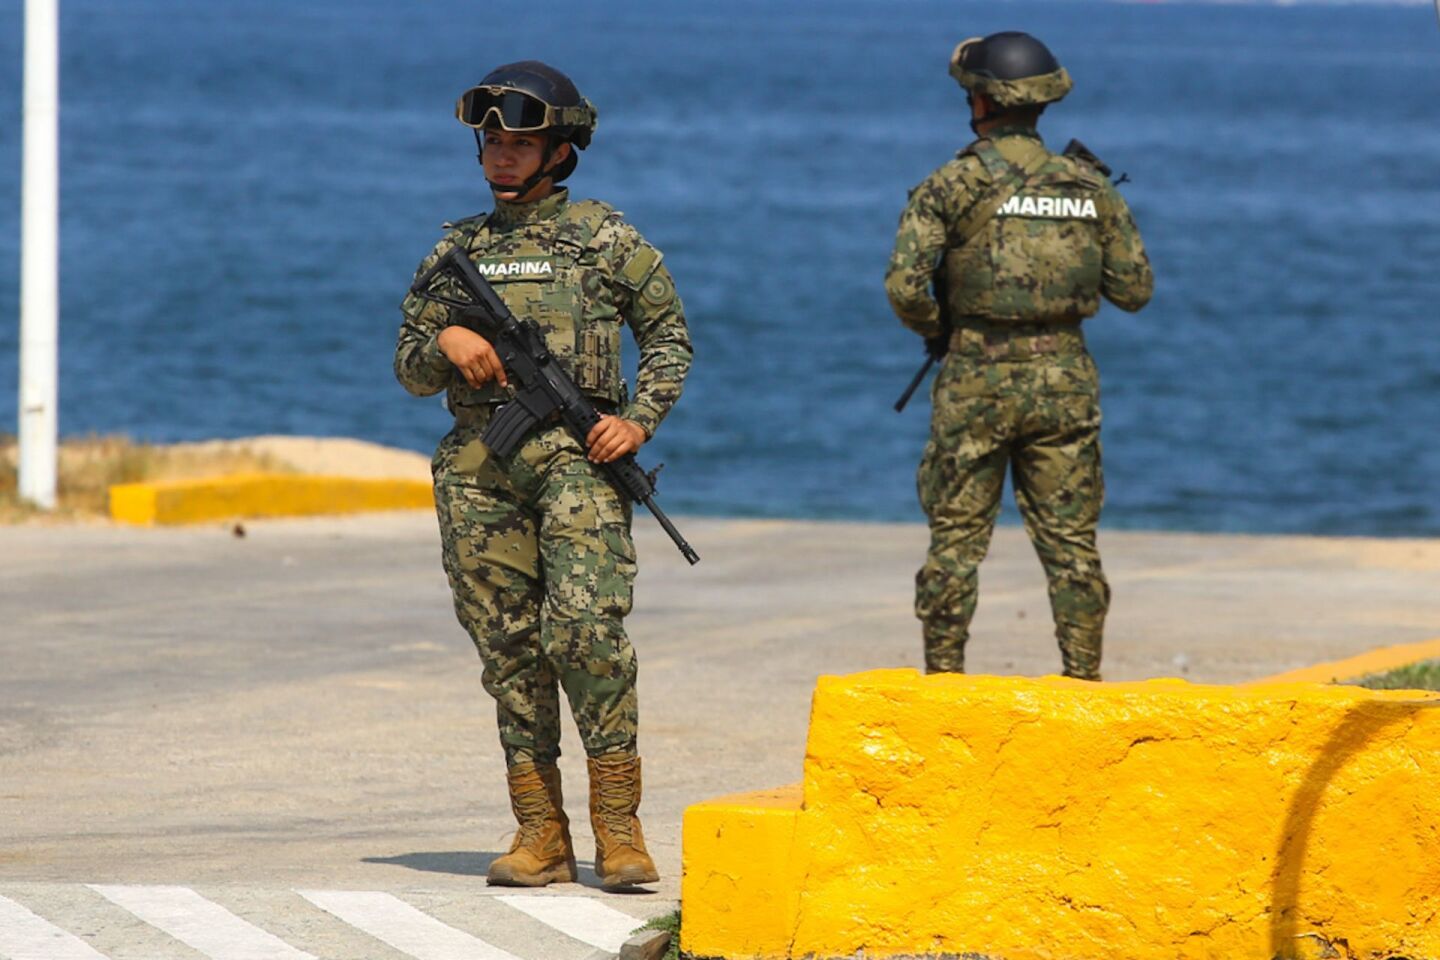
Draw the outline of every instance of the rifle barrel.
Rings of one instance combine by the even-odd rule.
[[[894,409],[898,413],[902,412],[930,369],[935,361],[934,355],[929,355],[904,392],[894,405]]]
[[[700,558],[697,552],[691,547],[655,501],[653,495],[643,496],[642,501],[661,525],[688,562],[692,566],[698,563]]]

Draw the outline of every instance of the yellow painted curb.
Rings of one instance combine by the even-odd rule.
[[[795,834],[802,807],[802,784],[769,790],[723,797],[688,807],[683,814],[682,845],[685,865],[682,893],[684,928],[691,926],[690,902],[702,905],[695,923],[708,922],[724,928],[726,949],[733,951],[719,956],[762,956],[774,944],[787,942],[794,924],[800,888],[794,877]],[[692,864],[703,865],[692,876]]]
[[[140,525],[170,525],[239,518],[298,516],[434,507],[431,485],[420,481],[277,474],[253,474],[204,479],[118,485],[110,487],[110,515],[115,521]]]
[[[1381,648],[1347,659],[1325,663],[1276,675],[1258,682],[1264,683],[1297,682],[1334,683],[1386,672],[1425,660],[1440,659],[1440,638],[1418,643]]]
[[[1176,680],[1096,684],[1066,680],[920,674],[893,670],[819,679],[815,693],[802,788],[724,798],[685,811],[682,949],[696,957],[757,960],[974,955],[1006,960],[1331,956],[1440,958],[1440,708],[1440,695],[1299,683],[1207,687]]]

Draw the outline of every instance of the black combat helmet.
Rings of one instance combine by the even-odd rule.
[[[482,129],[497,127],[511,132],[544,131],[548,139],[540,171],[522,185],[523,194],[547,175],[557,183],[567,178],[575,168],[579,158],[574,151],[552,172],[543,171],[556,145],[567,141],[580,151],[588,146],[598,121],[598,112],[565,74],[540,61],[529,60],[503,65],[492,70],[474,87],[462,94],[456,105],[456,118],[474,130],[478,148],[483,155]],[[501,192],[513,192],[517,188],[511,185]]]
[[[970,93],[982,93],[1002,110],[1031,106],[1040,106],[1062,99],[1073,86],[1070,76],[1046,46],[1038,40],[1023,32],[1007,31],[980,38],[966,39],[956,47],[950,62],[950,74]]]

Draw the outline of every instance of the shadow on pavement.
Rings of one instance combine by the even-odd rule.
[[[466,876],[486,876],[491,863],[503,854],[468,851],[450,851],[446,852],[423,852],[409,853],[391,857],[362,857],[363,863],[394,865],[420,871]]]
[[[492,862],[503,854],[472,851],[445,851],[441,852],[419,852],[403,854],[391,857],[364,857],[361,862],[369,864],[395,865],[418,871],[465,876],[485,877]],[[577,885],[589,888],[600,889],[599,882],[593,871],[593,860],[576,859],[580,874]],[[643,894],[654,893],[653,889],[646,887],[634,887],[617,893]],[[551,887],[564,887],[563,883]]]

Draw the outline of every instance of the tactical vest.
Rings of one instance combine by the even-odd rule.
[[[952,323],[963,327],[967,318],[1000,323],[1074,323],[1097,312],[1102,281],[1105,180],[1079,162],[1047,152],[1042,143],[1026,139],[1022,155],[1013,165],[991,141],[981,139],[960,155],[976,157],[994,184],[1027,160],[1044,161],[966,242],[947,249],[944,258],[946,301]]]
[[[621,368],[620,328],[623,322],[612,284],[625,278],[611,276],[602,260],[601,225],[616,212],[609,205],[591,199],[569,203],[554,217],[512,225],[493,223],[484,215],[455,225],[469,230],[463,238],[472,261],[518,318],[535,320],[544,333],[547,345],[584,393],[616,410],[625,402]],[[458,377],[450,388],[449,399],[451,410],[505,401],[513,392],[490,382],[475,390]]]

